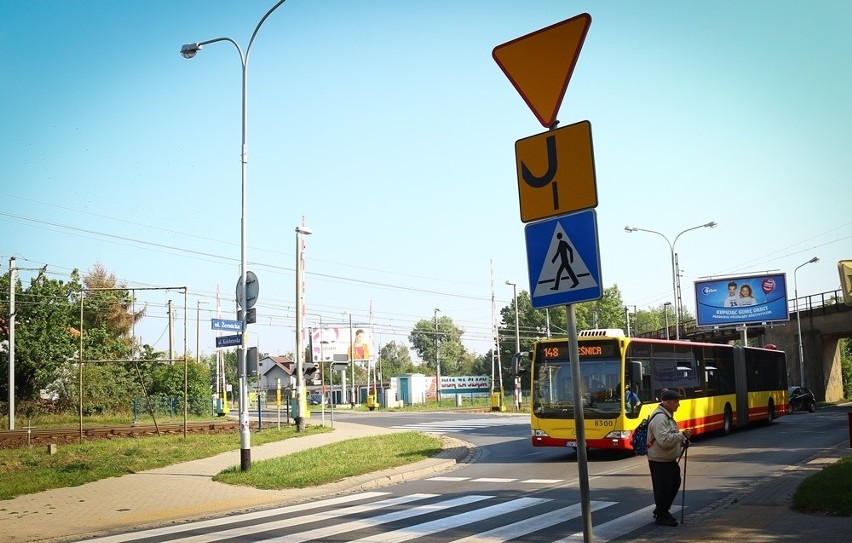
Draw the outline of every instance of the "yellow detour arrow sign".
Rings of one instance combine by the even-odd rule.
[[[852,306],[852,260],[842,260],[838,262],[838,268],[841,284],[841,289],[843,294],[844,302],[847,306]]]
[[[596,207],[598,203],[591,132],[591,125],[587,120],[518,140],[515,145],[521,220],[527,222]]]
[[[544,127],[549,128],[553,127],[556,120],[556,116],[575,66],[591,21],[591,15],[584,13],[497,46],[493,49],[492,56]]]

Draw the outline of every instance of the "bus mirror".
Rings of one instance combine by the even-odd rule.
[[[528,352],[518,352],[513,355],[512,359],[511,368],[511,372],[513,377],[518,377],[527,373],[528,370],[525,368],[520,366],[520,361],[521,357],[528,356]]]
[[[642,383],[642,367],[641,362],[637,361],[631,361],[630,368],[630,380],[634,383]]]

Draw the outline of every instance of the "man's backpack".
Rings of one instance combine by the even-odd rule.
[[[648,428],[651,419],[655,416],[661,414],[658,412],[643,420],[634,431],[631,438],[631,445],[636,455],[643,456],[647,454],[648,448],[647,440]]]

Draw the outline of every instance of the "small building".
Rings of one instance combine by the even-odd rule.
[[[280,385],[282,389],[292,387],[296,385],[295,371],[296,363],[285,356],[270,356],[268,355],[258,361],[258,370],[259,388],[265,390],[276,390],[280,381]]]
[[[398,392],[399,399],[406,405],[410,405],[425,404],[428,390],[432,386],[434,386],[434,381],[419,373],[414,373],[410,374],[403,374],[393,379],[397,380],[398,386],[394,387]]]

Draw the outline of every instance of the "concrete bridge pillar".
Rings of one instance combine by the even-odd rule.
[[[821,344],[821,349],[814,352],[822,353],[819,361],[821,364],[822,387],[817,386],[813,386],[815,395],[819,399],[817,390],[821,388],[825,389],[825,395],[824,400],[830,402],[842,400],[844,396],[843,391],[841,360],[839,345],[839,338],[835,337],[826,336],[817,338]]]

